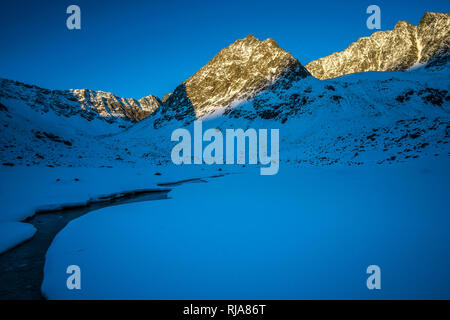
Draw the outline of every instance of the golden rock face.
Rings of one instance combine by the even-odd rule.
[[[284,77],[288,77],[292,80],[298,80],[309,75],[308,71],[289,53],[279,47],[273,39],[269,39],[262,41],[250,35],[245,38],[236,41],[228,47],[223,49],[201,69],[175,89],[173,93],[163,104],[160,111],[163,119],[158,119],[156,126],[162,121],[173,119],[184,119],[188,116],[192,119],[199,118],[224,108],[237,101],[249,99]]]
[[[405,21],[399,21],[393,30],[375,32],[369,37],[360,38],[343,51],[334,53],[326,57],[311,62],[305,66],[313,76],[323,80],[338,77],[347,74],[370,71],[405,71],[416,65],[426,63],[437,56],[444,54],[450,50],[450,14],[442,13],[434,13],[426,12],[417,27]]]

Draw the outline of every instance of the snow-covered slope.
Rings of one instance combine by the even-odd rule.
[[[343,51],[334,53],[326,57],[311,62],[305,66],[313,76],[320,79],[327,79],[358,72],[375,71],[390,71],[399,70],[404,71],[410,68],[425,64],[432,59],[446,53],[450,50],[450,14],[426,12],[417,27],[405,21],[399,21],[393,30],[375,32],[369,37],[362,37]]]
[[[135,122],[145,117],[159,107],[160,100],[152,95],[138,100],[120,98],[110,93],[85,89],[77,90],[50,90],[10,80],[0,79],[0,125],[1,129],[0,160],[5,165],[21,164],[28,165],[34,165],[38,164],[55,165],[58,158],[61,163],[76,165],[75,160],[82,157],[77,149],[87,149],[103,151],[102,145],[98,146],[98,136],[113,134],[131,126]]]
[[[198,119],[203,120],[204,131],[209,127],[221,129],[224,134],[226,128],[280,128],[280,161],[300,164],[327,165],[343,164],[358,165],[365,163],[388,163],[411,160],[427,154],[449,156],[450,108],[450,79],[448,69],[440,66],[444,69],[432,71],[423,68],[408,72],[372,72],[355,74],[331,80],[320,80],[310,77],[291,82],[288,88],[277,82],[250,100],[228,106],[219,117],[211,118],[207,115]],[[146,149],[155,156],[170,160],[170,151],[175,143],[170,141],[171,132],[176,128],[185,126],[184,119],[173,121],[158,129],[154,129],[153,117],[149,117],[122,133],[110,138],[125,142],[132,154],[143,154]],[[189,124],[187,128],[193,131],[193,125]]]

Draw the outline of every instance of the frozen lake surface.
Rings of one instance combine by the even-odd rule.
[[[126,204],[94,211],[69,223],[56,237],[47,253],[42,291],[48,299],[415,299],[450,299],[450,247],[448,194],[450,177],[447,161],[443,160],[395,167],[333,168],[316,169],[286,168],[276,176],[266,177],[251,173],[230,175],[204,183],[183,185],[175,189],[168,200]],[[366,286],[366,267],[377,264],[381,269],[381,290],[368,290]],[[78,265],[81,269],[82,290],[67,290],[68,265]]]

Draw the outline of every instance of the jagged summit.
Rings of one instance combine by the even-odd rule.
[[[253,34],[248,34],[245,38],[236,40],[233,44],[231,44],[228,48],[232,47],[236,47],[240,45],[247,47],[256,46],[263,44],[267,44],[272,46],[276,48],[280,48],[279,47],[275,40],[271,38],[268,38],[263,41],[262,41],[254,36]]]
[[[334,53],[326,57],[311,62],[305,66],[314,77],[321,79],[328,79],[351,73],[371,71],[394,71],[398,70],[405,71],[412,67],[424,64],[437,57],[444,55],[450,51],[450,14],[426,12],[417,27],[405,21],[399,21],[393,30],[375,32],[369,37],[362,37],[343,51]]]
[[[262,41],[251,34],[236,41],[229,46],[223,49],[201,69],[175,89],[173,93],[163,104],[157,113],[158,117],[155,121],[155,127],[159,126],[162,122],[173,119],[190,121],[216,112],[223,111],[234,103],[251,98],[269,86],[284,78],[288,78],[292,81],[306,77],[310,74],[291,54],[280,48],[274,40],[270,38]]]

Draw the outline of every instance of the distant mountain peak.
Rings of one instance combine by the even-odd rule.
[[[264,45],[271,45],[277,48],[279,48],[279,47],[275,40],[271,38],[268,38],[262,41],[258,38],[257,38],[252,34],[248,34],[245,38],[236,40],[233,44],[230,45],[230,47],[236,45],[243,43],[249,46],[255,46],[263,44]]]
[[[324,80],[352,73],[371,71],[394,71],[398,70],[405,71],[416,65],[422,65],[439,56],[444,55],[450,51],[450,14],[442,13],[426,12],[416,27],[406,21],[399,21],[393,30],[375,32],[369,37],[360,38],[343,51],[334,53],[326,57],[311,62],[305,66],[314,77]]]
[[[254,41],[256,40],[260,42],[261,41],[252,34],[247,35],[244,39],[240,39],[235,42],[244,40],[247,41]]]
[[[276,42],[270,38],[262,41],[251,34],[236,41],[222,50],[201,69],[175,89],[174,93],[166,100],[155,114],[160,116],[155,122],[156,128],[162,122],[173,119],[190,121],[197,118],[226,109],[235,102],[249,99],[268,87],[285,78],[296,80],[309,76],[309,72],[291,54],[280,48]]]

